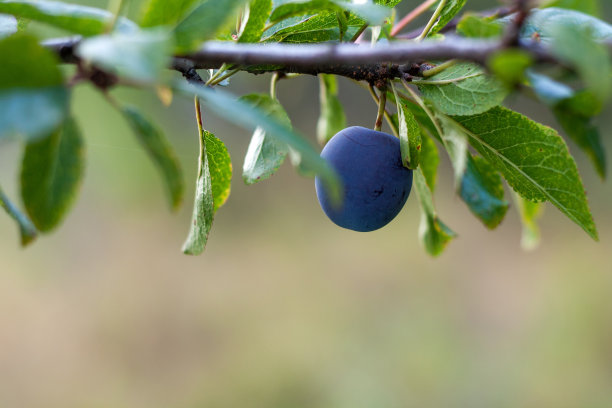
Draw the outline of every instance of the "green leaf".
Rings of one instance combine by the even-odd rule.
[[[525,73],[528,67],[533,64],[533,57],[525,51],[516,49],[507,49],[496,53],[489,58],[487,64],[491,72],[508,87],[512,87],[523,82],[525,79]]]
[[[594,240],[598,239],[595,225],[587,203],[586,195],[574,161],[561,137],[552,129],[532,121],[525,116],[501,107],[496,107],[485,113],[468,117],[453,117],[468,135],[472,146],[495,168],[501,172],[512,188],[525,198],[532,201],[550,201],[572,220],[585,230]]]
[[[598,0],[553,0],[544,3],[544,6],[539,7],[555,7],[567,9],[571,9],[595,16],[599,16],[601,13],[601,8]]]
[[[268,178],[275,173],[284,161],[289,151],[287,144],[267,135],[265,130],[261,127],[257,127],[254,132],[249,145],[245,158],[243,168],[243,179],[246,184],[250,185]],[[264,94],[252,94],[241,97],[240,99],[261,110],[285,126],[291,129],[291,122],[286,112],[280,103],[268,95]]]
[[[407,105],[408,104],[399,98],[394,86],[392,84],[392,90],[396,101],[398,117],[398,131],[399,135],[402,160],[403,165],[410,169],[416,169],[419,165],[421,146],[422,145],[421,130],[419,124]]]
[[[501,36],[503,32],[503,26],[500,22],[496,21],[495,17],[483,17],[476,14],[466,13],[461,19],[457,25],[457,32],[465,37],[474,38],[492,38]]]
[[[270,22],[276,22],[291,17],[307,14],[313,14],[322,11],[333,11],[333,12],[345,10],[349,11],[361,17],[373,25],[381,25],[390,14],[391,9],[374,3],[370,0],[358,2],[339,0],[297,0],[284,3],[275,8],[270,16]]]
[[[238,100],[231,94],[219,89],[212,90],[205,87],[177,82],[175,88],[179,91],[200,97],[202,101],[210,110],[232,122],[247,129],[253,129],[260,127],[265,130],[267,134],[288,145],[300,153],[302,159],[308,167],[315,170],[319,176],[323,179],[330,190],[331,196],[340,201],[342,189],[340,180],[337,174],[317,152],[304,137],[282,123],[270,116],[263,111],[243,101]]]
[[[236,14],[237,9],[244,4],[248,0],[224,0],[221,6],[217,0],[206,0],[190,12],[177,26],[174,31],[177,46],[179,51],[188,51],[192,50],[198,46],[204,41],[212,39],[219,33]]]
[[[429,37],[437,33],[445,27],[459,12],[464,6],[467,0],[447,0],[447,1],[442,10],[440,16],[434,24],[428,34],[428,38]]]
[[[438,150],[436,145],[432,138],[423,133],[422,138],[422,145],[421,156],[419,166],[426,180],[427,184],[432,192],[435,190],[437,177],[437,170],[440,160]]]
[[[57,132],[42,140],[28,143],[26,147],[21,170],[21,196],[28,214],[36,227],[42,232],[48,232],[55,228],[63,219],[75,200],[77,191],[81,183],[84,167],[84,147],[80,129],[77,124],[72,118],[68,118]]]
[[[557,82],[544,75],[530,72],[528,76],[530,83],[539,99],[551,107],[557,120],[567,134],[588,156],[600,177],[605,179],[607,168],[605,151],[599,131],[593,123],[593,116],[598,114],[601,110],[601,103],[589,92],[576,92],[567,85]]]
[[[140,31],[128,34],[117,33],[89,38],[80,43],[76,51],[83,59],[117,74],[122,77],[126,77],[142,82],[152,82],[159,78],[169,65],[171,60],[172,45],[168,33],[159,29],[144,31]]]
[[[215,137],[212,133],[205,131],[206,145],[206,152],[211,180],[211,184],[213,199],[213,211],[215,212],[226,203],[231,191],[232,167],[230,155],[224,143],[219,139]]]
[[[439,219],[434,207],[432,194],[425,177],[420,167],[413,172],[414,176],[414,187],[418,197],[421,209],[421,220],[419,230],[419,236],[422,244],[427,252],[432,256],[436,256],[440,255],[451,240],[457,235]]]
[[[391,8],[394,7],[402,1],[403,0],[374,0],[375,3],[378,4]]]
[[[200,151],[193,212],[191,225],[189,234],[183,246],[183,253],[190,255],[197,255],[202,253],[206,245],[214,217],[214,213],[223,205],[229,196],[232,170],[231,161],[225,145],[211,133],[202,129],[200,133]]]
[[[193,5],[202,1],[203,0],[174,0],[170,1],[166,0],[149,0],[146,5],[144,14],[141,21],[141,27],[168,26],[175,26],[187,12],[191,9]]]
[[[85,36],[90,36],[100,34],[106,31],[114,18],[113,14],[105,10],[97,8],[55,1],[9,0],[0,1],[0,13],[10,14],[16,17],[23,18],[48,24],[52,26]],[[127,32],[132,32],[138,29],[137,25],[128,19],[122,17],[118,19],[116,27],[118,31]]]
[[[507,94],[506,88],[497,80],[485,74],[483,70],[475,64],[465,63],[460,63],[446,69],[422,82],[416,84],[423,94],[440,112],[450,115],[471,115],[484,112],[501,103]],[[442,80],[443,84],[434,84]]]
[[[272,8],[272,0],[251,0],[248,11],[248,19],[239,39],[239,42],[259,42],[263,34],[265,26]]]
[[[7,15],[0,15],[0,38],[2,38],[13,34],[17,32],[18,28],[17,20],[13,16]]]
[[[150,122],[136,107],[130,106],[125,106],[120,108],[123,115],[136,135],[138,140],[145,149],[162,174],[168,196],[170,207],[174,210],[178,209],[181,205],[184,193],[184,183],[183,176],[180,164],[172,147],[165,137],[161,130]]]
[[[540,241],[540,230],[537,222],[544,208],[544,204],[530,201],[523,198],[519,195],[513,192],[514,197],[522,224],[522,229],[521,246],[523,249],[528,251],[536,249],[539,245]]]
[[[38,232],[28,217],[13,204],[0,188],[0,205],[6,212],[9,216],[15,220],[20,230],[21,244],[24,247],[31,243],[37,236]]]
[[[320,113],[317,125],[317,139],[321,145],[325,145],[334,135],[346,127],[346,118],[343,107],[338,98],[338,88],[336,79],[333,75],[325,74],[319,74],[320,90],[319,94],[320,106]]]
[[[302,42],[313,43],[311,42],[340,41],[340,32],[335,12],[321,12],[320,14],[295,17],[290,18],[282,21],[265,31],[263,36],[265,41]],[[347,21],[347,30],[345,34],[347,38],[352,37],[365,22],[360,18],[351,14]]]
[[[501,175],[486,160],[480,157],[468,154],[468,158],[466,171],[461,182],[460,196],[472,212],[475,215],[490,229],[496,228],[502,221],[507,211],[509,206],[508,202],[504,200],[504,190]]]
[[[0,140],[17,136],[21,137],[26,140],[32,140],[42,137],[47,136],[59,126],[66,116],[68,105],[68,91],[64,88],[62,74],[57,65],[57,60],[53,54],[39,45],[37,40],[33,37],[18,34],[0,40],[0,55],[5,56],[0,65]]]

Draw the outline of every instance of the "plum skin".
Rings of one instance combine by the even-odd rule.
[[[355,231],[365,232],[377,230],[390,222],[402,209],[410,193],[412,185],[413,172],[402,164],[399,140],[392,135],[361,127],[356,126],[346,128],[334,135],[322,150],[321,155],[338,173],[344,185],[344,198],[340,207],[334,206],[319,176],[315,178],[316,193],[320,204],[326,215],[338,226]]]

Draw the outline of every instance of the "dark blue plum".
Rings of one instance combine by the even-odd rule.
[[[410,193],[412,185],[412,171],[402,165],[399,140],[388,134],[361,127],[349,127],[334,135],[324,148],[321,155],[339,174],[344,184],[344,199],[341,207],[335,207],[320,178],[315,178],[316,191],[320,205],[327,216],[338,226],[356,231],[364,232],[376,230],[386,225],[400,212]]]

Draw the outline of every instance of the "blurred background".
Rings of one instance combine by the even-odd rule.
[[[73,109],[87,139],[87,174],[75,207],[60,229],[25,250],[19,248],[17,229],[8,217],[0,215],[0,407],[82,408],[309,407],[361,408],[442,407],[604,408],[612,406],[612,212],[612,183],[600,181],[585,156],[572,143],[601,238],[597,244],[555,208],[548,205],[542,220],[543,244],[534,252],[520,250],[520,223],[513,205],[499,229],[489,232],[452,192],[452,171],[444,154],[435,201],[442,220],[460,234],[439,259],[430,259],[420,247],[417,235],[420,212],[414,196],[389,226],[368,234],[339,229],[326,218],[316,200],[313,180],[298,177],[288,163],[272,178],[249,188],[241,180],[242,162],[251,134],[204,111],[205,126],[226,143],[233,158],[234,180],[229,201],[217,214],[206,251],[201,257],[187,257],[180,252],[190,219],[198,144],[191,100],[178,98],[166,109],[152,91],[114,90],[115,97],[138,105],[161,125],[178,151],[190,187],[183,208],[176,214],[169,213],[158,173],[122,120],[95,90],[84,84],[74,90]],[[297,128],[313,140],[318,112],[318,81],[312,76],[279,82],[278,93]],[[367,93],[349,81],[339,80],[349,125],[373,126],[376,108]],[[0,150],[0,185],[15,198],[21,146],[5,143]],[[269,77],[239,74],[229,86],[233,93],[267,92]],[[549,113],[534,103],[512,95],[506,104],[544,123],[557,126]],[[610,147],[612,109],[599,120],[605,143]],[[467,8],[480,9],[494,7],[497,2],[469,0]],[[34,24],[31,29],[44,35],[59,34]],[[604,1],[606,21],[612,20],[612,4]],[[418,2],[405,0],[401,9],[408,10]],[[106,7],[105,1],[81,2]],[[138,14],[137,2],[129,13]]]

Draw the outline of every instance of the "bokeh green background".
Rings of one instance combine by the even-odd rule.
[[[86,177],[75,209],[56,233],[40,239],[26,251],[19,248],[16,228],[7,216],[0,216],[0,407],[112,407],[116,408],[249,407],[284,408],[316,407],[557,408],[606,408],[612,406],[612,247],[612,183],[600,181],[582,153],[573,144],[602,241],[597,244],[550,205],[542,218],[543,244],[530,253],[520,250],[520,224],[513,207],[497,231],[487,231],[452,192],[452,172],[445,157],[440,172],[440,185],[435,198],[441,218],[460,235],[439,259],[432,260],[420,249],[417,234],[420,213],[413,196],[397,219],[382,230],[366,234],[343,230],[330,223],[318,206],[312,180],[298,177],[287,163],[276,176],[255,186],[243,186],[240,173],[250,134],[205,112],[205,126],[226,142],[234,161],[234,182],[228,204],[218,212],[205,255],[189,258],[179,252],[190,219],[192,187],[179,214],[168,213],[159,176],[121,118],[92,87],[83,85],[75,88],[73,108],[88,142]],[[161,125],[177,149],[190,186],[195,179],[197,139],[191,101],[178,98],[166,109],[150,91],[114,90],[116,98],[138,104]],[[304,77],[279,83],[279,96],[298,129],[313,139],[318,110],[316,78]],[[350,125],[372,126],[376,110],[367,92],[342,79],[340,85]],[[0,182],[14,198],[21,148],[16,144],[3,144],[0,150]],[[237,94],[266,90],[269,77],[238,75],[229,88]],[[551,115],[529,100],[510,96],[508,105],[553,126]],[[612,122],[609,108],[600,121],[604,141],[609,145]],[[494,7],[495,1],[469,1],[468,8]],[[58,34],[34,25],[30,28],[45,35]],[[612,20],[611,4],[603,0],[608,21]],[[404,11],[418,2],[404,0]],[[102,0],[87,3],[106,6]]]

